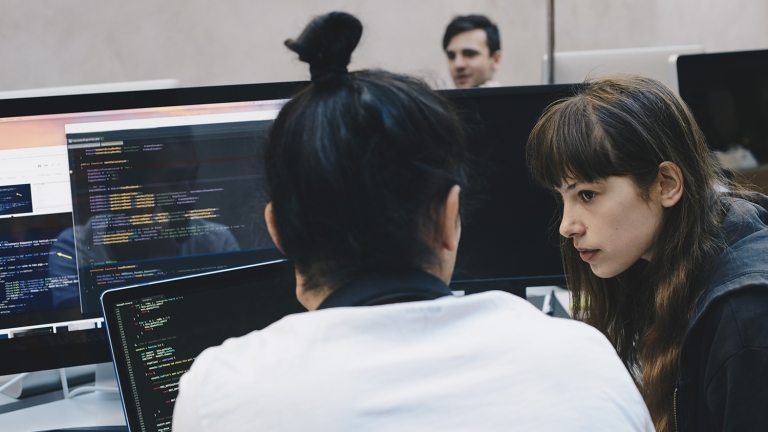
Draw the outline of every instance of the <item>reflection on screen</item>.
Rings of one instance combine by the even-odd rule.
[[[265,198],[260,184],[263,176],[261,153],[266,131],[286,100],[275,100],[189,106],[165,107],[10,118],[0,118],[0,339],[101,328],[99,297],[105,289],[272,260],[278,256],[262,221]]]
[[[262,146],[272,120],[230,122],[231,116],[222,116],[221,123],[158,127],[163,121],[93,124],[90,132],[67,133],[75,225],[75,246],[80,284],[79,296],[84,314],[101,313],[98,300],[101,293],[110,288],[216,270],[271,260],[278,256],[263,222],[263,210],[267,202],[260,187],[263,177]],[[99,130],[105,128],[131,127],[131,129]],[[194,123],[199,119],[190,117],[187,122]],[[80,125],[79,131],[92,125]]]

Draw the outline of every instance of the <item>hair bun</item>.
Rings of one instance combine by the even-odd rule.
[[[287,47],[298,54],[300,60],[309,64],[312,82],[331,75],[342,75],[347,73],[347,67],[350,62],[351,56],[359,41],[363,30],[361,22],[355,17],[347,13],[341,12],[332,12],[313,19],[297,39],[289,39],[284,42]]]

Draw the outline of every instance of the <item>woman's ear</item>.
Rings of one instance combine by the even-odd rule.
[[[284,253],[278,237],[274,216],[272,204],[270,201],[266,206],[264,215],[268,231],[271,238],[273,242],[281,253]]]
[[[660,192],[660,202],[664,208],[669,208],[677,204],[681,198],[684,190],[684,184],[682,172],[678,166],[672,162],[666,161],[659,165],[659,172],[657,180]]]

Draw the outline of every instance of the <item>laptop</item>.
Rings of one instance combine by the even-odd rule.
[[[306,311],[296,299],[294,265],[286,260],[248,266],[106,291],[101,298],[107,330],[128,429],[132,432],[170,432],[174,405],[177,396],[179,379],[190,367],[195,358],[206,348],[219,345],[228,338],[242,336],[265,327],[289,314]]]

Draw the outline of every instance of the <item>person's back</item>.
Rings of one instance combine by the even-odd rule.
[[[461,231],[459,198],[466,181],[466,160],[462,127],[447,102],[418,80],[381,71],[345,72],[351,54],[363,30],[358,20],[346,14],[333,13],[314,20],[298,40],[287,44],[310,64],[314,84],[291,100],[281,111],[270,134],[265,159],[271,201],[264,216],[275,243],[296,265],[298,299],[311,312],[288,316],[268,327],[204,351],[181,379],[173,420],[173,431],[304,430],[413,430],[436,429],[461,430],[494,429],[541,430],[652,430],[651,419],[630,376],[603,334],[581,323],[548,317],[521,298],[499,291],[454,298],[449,287]]]
[[[191,374],[183,378],[182,390],[197,395],[193,404],[180,403],[185,412],[176,411],[174,430],[234,431],[257,430],[494,430],[651,431],[653,427],[638,391],[607,340],[594,329],[580,322],[548,317],[522,299],[499,291],[463,297],[368,307],[336,308],[289,316],[260,332],[226,342],[222,347],[205,352],[196,361]]]

